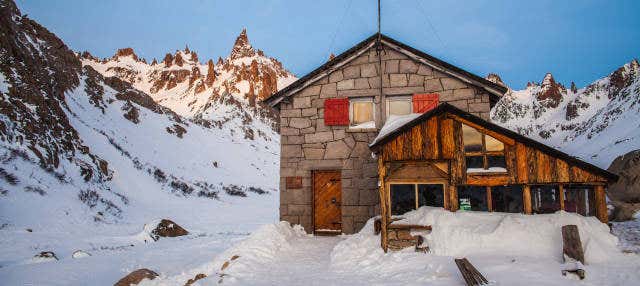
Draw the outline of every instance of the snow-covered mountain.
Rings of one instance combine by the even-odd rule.
[[[238,39],[231,55],[216,65],[199,63],[194,52],[185,50],[167,56],[163,62],[147,65],[129,49],[120,50],[112,59],[99,61],[86,54],[82,57],[72,51],[58,38],[36,22],[21,14],[13,2],[1,0],[0,6],[0,158],[0,228],[13,227],[20,229],[38,226],[49,229],[54,223],[67,232],[70,223],[101,221],[142,221],[159,216],[197,215],[198,206],[208,208],[224,205],[241,197],[271,196],[266,201],[276,202],[279,138],[269,113],[255,102],[294,79],[276,60],[267,58],[249,45],[244,30]]]
[[[570,154],[575,155],[606,169],[615,158],[630,151],[640,149],[640,65],[636,59],[619,68],[607,76],[596,81],[583,88],[578,88],[572,82],[569,89],[557,82],[550,73],[546,74],[541,83],[528,83],[524,90],[510,90],[497,104],[491,112],[492,121],[517,132],[552,145]],[[495,82],[502,82],[497,75],[491,75],[486,78]]]
[[[87,52],[80,54],[83,64],[91,66],[105,76],[114,76],[132,84],[136,88],[150,95],[157,103],[170,109],[182,116],[196,120],[211,121],[217,126],[229,125],[243,131],[244,136],[249,139],[258,136],[264,136],[264,124],[276,129],[277,124],[269,109],[261,106],[260,100],[266,97],[296,80],[295,76],[286,70],[278,60],[267,56],[260,50],[252,47],[244,29],[237,38],[230,54],[225,59],[219,58],[216,63],[210,59],[202,64],[196,52],[187,47],[172,54],[168,52],[162,61],[152,60],[150,64],[137,56],[132,48],[119,49],[112,58],[98,59]]]

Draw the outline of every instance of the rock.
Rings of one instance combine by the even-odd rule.
[[[177,224],[170,220],[166,219],[162,219],[149,233],[152,239],[156,241],[161,237],[173,237],[184,236],[190,233]],[[148,227],[145,225],[145,229]]]
[[[207,277],[207,275],[200,273],[193,278],[188,280],[184,285],[184,286],[188,286],[191,285],[196,282],[196,281]]]
[[[617,182],[609,186],[607,192],[610,198],[615,201],[631,203],[640,203],[640,150],[635,150],[616,158],[611,164],[607,170],[620,176]]]
[[[91,256],[91,254],[82,250],[78,250],[74,252],[73,251],[72,257],[76,259],[81,258],[83,258]]]
[[[59,260],[58,259],[54,252],[50,251],[44,251],[34,256],[35,259],[40,261],[57,260]]]
[[[613,202],[614,208],[613,212],[609,220],[616,221],[626,221],[634,219],[634,215],[640,211],[640,203],[631,203]]]
[[[139,284],[142,280],[147,279],[151,280],[155,279],[158,275],[157,273],[151,270],[144,268],[133,271],[115,283],[114,286],[124,286],[135,285]]]

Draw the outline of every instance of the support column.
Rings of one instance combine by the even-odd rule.
[[[493,212],[492,198],[491,187],[487,185],[486,190],[487,208],[489,212]]]
[[[459,207],[458,202],[458,198],[457,189],[455,186],[451,185],[449,186],[450,204],[450,211],[455,212],[457,211]]]
[[[381,233],[380,231],[381,239],[381,246],[385,253],[388,251],[388,226],[390,219],[390,215],[388,203],[388,199],[385,180],[386,174],[386,168],[382,158],[382,154],[378,154],[378,165],[379,181],[378,179],[379,187],[380,210],[381,216]]]
[[[531,197],[530,185],[524,185],[523,188],[523,202],[524,210],[525,214],[532,214]]]
[[[599,220],[604,223],[608,223],[608,216],[606,202],[606,195],[605,190],[603,185],[596,185],[595,188],[595,197],[596,211],[596,215]]]
[[[565,197],[563,184],[562,186],[560,183],[559,188],[559,195],[560,205],[560,209],[564,211],[565,209]]]

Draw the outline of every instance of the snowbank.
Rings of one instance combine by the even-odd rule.
[[[559,212],[553,214],[535,215],[477,212],[450,212],[440,208],[423,207],[417,210],[406,213],[398,223],[429,225],[433,226],[432,232],[424,236],[426,243],[430,248],[430,253],[442,256],[452,256],[459,257],[471,255],[498,254],[509,256],[521,256],[551,259],[562,262],[562,242],[561,229],[563,225],[574,224],[578,226],[585,254],[586,264],[605,262],[617,256],[620,252],[617,248],[618,239],[610,233],[608,227],[600,222],[594,217],[585,217],[571,213]],[[359,257],[362,261],[382,255],[379,250],[379,236],[373,235],[371,219],[362,231],[337,245],[332,255],[333,260],[337,262]]]

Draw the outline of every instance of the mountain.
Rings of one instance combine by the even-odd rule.
[[[582,88],[577,88],[573,82],[568,89],[556,81],[551,73],[546,74],[541,83],[529,82],[524,90],[509,90],[490,112],[492,121],[517,132],[541,141],[586,160],[606,169],[615,158],[630,151],[640,149],[640,65],[637,60],[633,60],[604,77]],[[500,80],[496,74],[487,78],[494,81]]]
[[[60,229],[64,232],[78,227],[79,223],[134,221],[138,224],[151,218],[167,215],[192,220],[212,209],[261,195],[272,197],[266,199],[272,213],[273,192],[277,189],[279,138],[268,111],[261,108],[257,101],[294,78],[277,62],[251,47],[243,31],[229,57],[215,65],[199,63],[195,52],[186,50],[167,55],[164,62],[149,64],[137,57],[132,49],[121,49],[111,59],[99,60],[85,53],[81,56],[70,50],[65,43],[38,23],[21,14],[14,2],[1,0],[0,5],[0,117],[0,229],[7,228],[43,230]]]
[[[295,76],[285,69],[280,62],[273,58],[265,56],[264,52],[251,46],[245,29],[238,36],[230,53],[225,59],[219,58],[216,63],[211,59],[201,63],[198,54],[187,47],[174,53],[167,53],[160,62],[154,59],[149,63],[137,56],[132,48],[119,49],[111,58],[99,59],[86,52],[79,54],[83,64],[90,66],[105,76],[113,76],[129,83],[134,87],[148,94],[159,104],[170,109],[180,115],[191,119],[210,121],[216,126],[229,125],[242,132],[247,139],[257,136],[264,136],[265,125],[277,128],[276,120],[270,109],[262,107],[259,101],[296,80]]]

